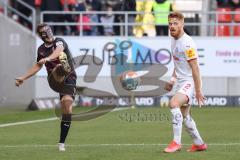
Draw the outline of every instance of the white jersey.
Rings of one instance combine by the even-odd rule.
[[[192,77],[192,70],[188,62],[190,60],[198,58],[198,55],[196,51],[196,46],[194,42],[190,36],[185,33],[180,37],[180,38],[176,40],[173,38],[172,37],[171,43],[171,47],[174,64],[175,70],[177,77],[177,79],[182,80],[193,80]]]

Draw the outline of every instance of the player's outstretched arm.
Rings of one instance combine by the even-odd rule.
[[[54,50],[50,56],[47,57],[51,60],[56,59],[59,57],[60,53],[64,51],[64,49],[63,45],[58,45],[55,50]]]
[[[41,65],[46,63],[47,62],[55,59],[58,58],[62,51],[63,53],[64,49],[64,48],[61,44],[60,46],[57,46],[55,50],[47,57],[46,58],[42,58],[38,63],[38,64],[42,64]]]
[[[19,85],[23,84],[23,82],[35,74],[42,68],[42,64],[37,63],[33,65],[24,75],[19,77],[15,79],[15,85],[17,86],[21,86]]]
[[[196,98],[200,107],[201,107],[202,104],[203,106],[205,98],[202,92],[202,85],[200,73],[199,66],[197,60],[198,59],[193,59],[189,61],[189,64],[192,70],[192,74],[194,82],[196,95]]]

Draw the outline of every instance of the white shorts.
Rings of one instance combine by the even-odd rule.
[[[187,96],[189,100],[190,105],[191,104],[193,99],[195,95],[195,89],[194,82],[190,80],[177,80],[177,82],[175,84],[174,89],[175,93],[178,92],[183,94]]]

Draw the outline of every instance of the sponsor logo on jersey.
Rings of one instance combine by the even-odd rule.
[[[63,46],[63,42],[62,41],[58,41],[57,43],[56,41],[56,46]]]
[[[194,58],[196,55],[196,50],[195,52],[194,48],[189,48],[191,49],[186,50],[186,54],[187,58]]]

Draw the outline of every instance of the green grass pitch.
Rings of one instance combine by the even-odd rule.
[[[226,107],[218,108],[214,107],[198,108],[193,108],[192,113],[193,117],[197,123],[198,128],[203,138],[209,146],[208,150],[204,152],[191,153],[185,152],[191,143],[191,139],[183,129],[182,141],[184,145],[182,151],[171,154],[166,154],[162,152],[166,145],[171,141],[172,137],[170,121],[170,114],[168,108],[161,108],[157,107],[151,108],[141,107],[143,108],[129,109],[112,112],[98,118],[82,122],[77,121],[73,122],[66,143],[66,152],[59,152],[56,145],[59,137],[59,120],[54,120],[29,124],[17,125],[5,127],[1,127],[2,124],[24,121],[43,119],[54,117],[54,113],[52,110],[25,112],[17,110],[12,112],[0,109],[0,159],[3,160],[56,160],[76,160],[78,159],[95,160],[175,160],[240,160],[240,123],[239,118],[240,112],[240,108],[236,107]]]

